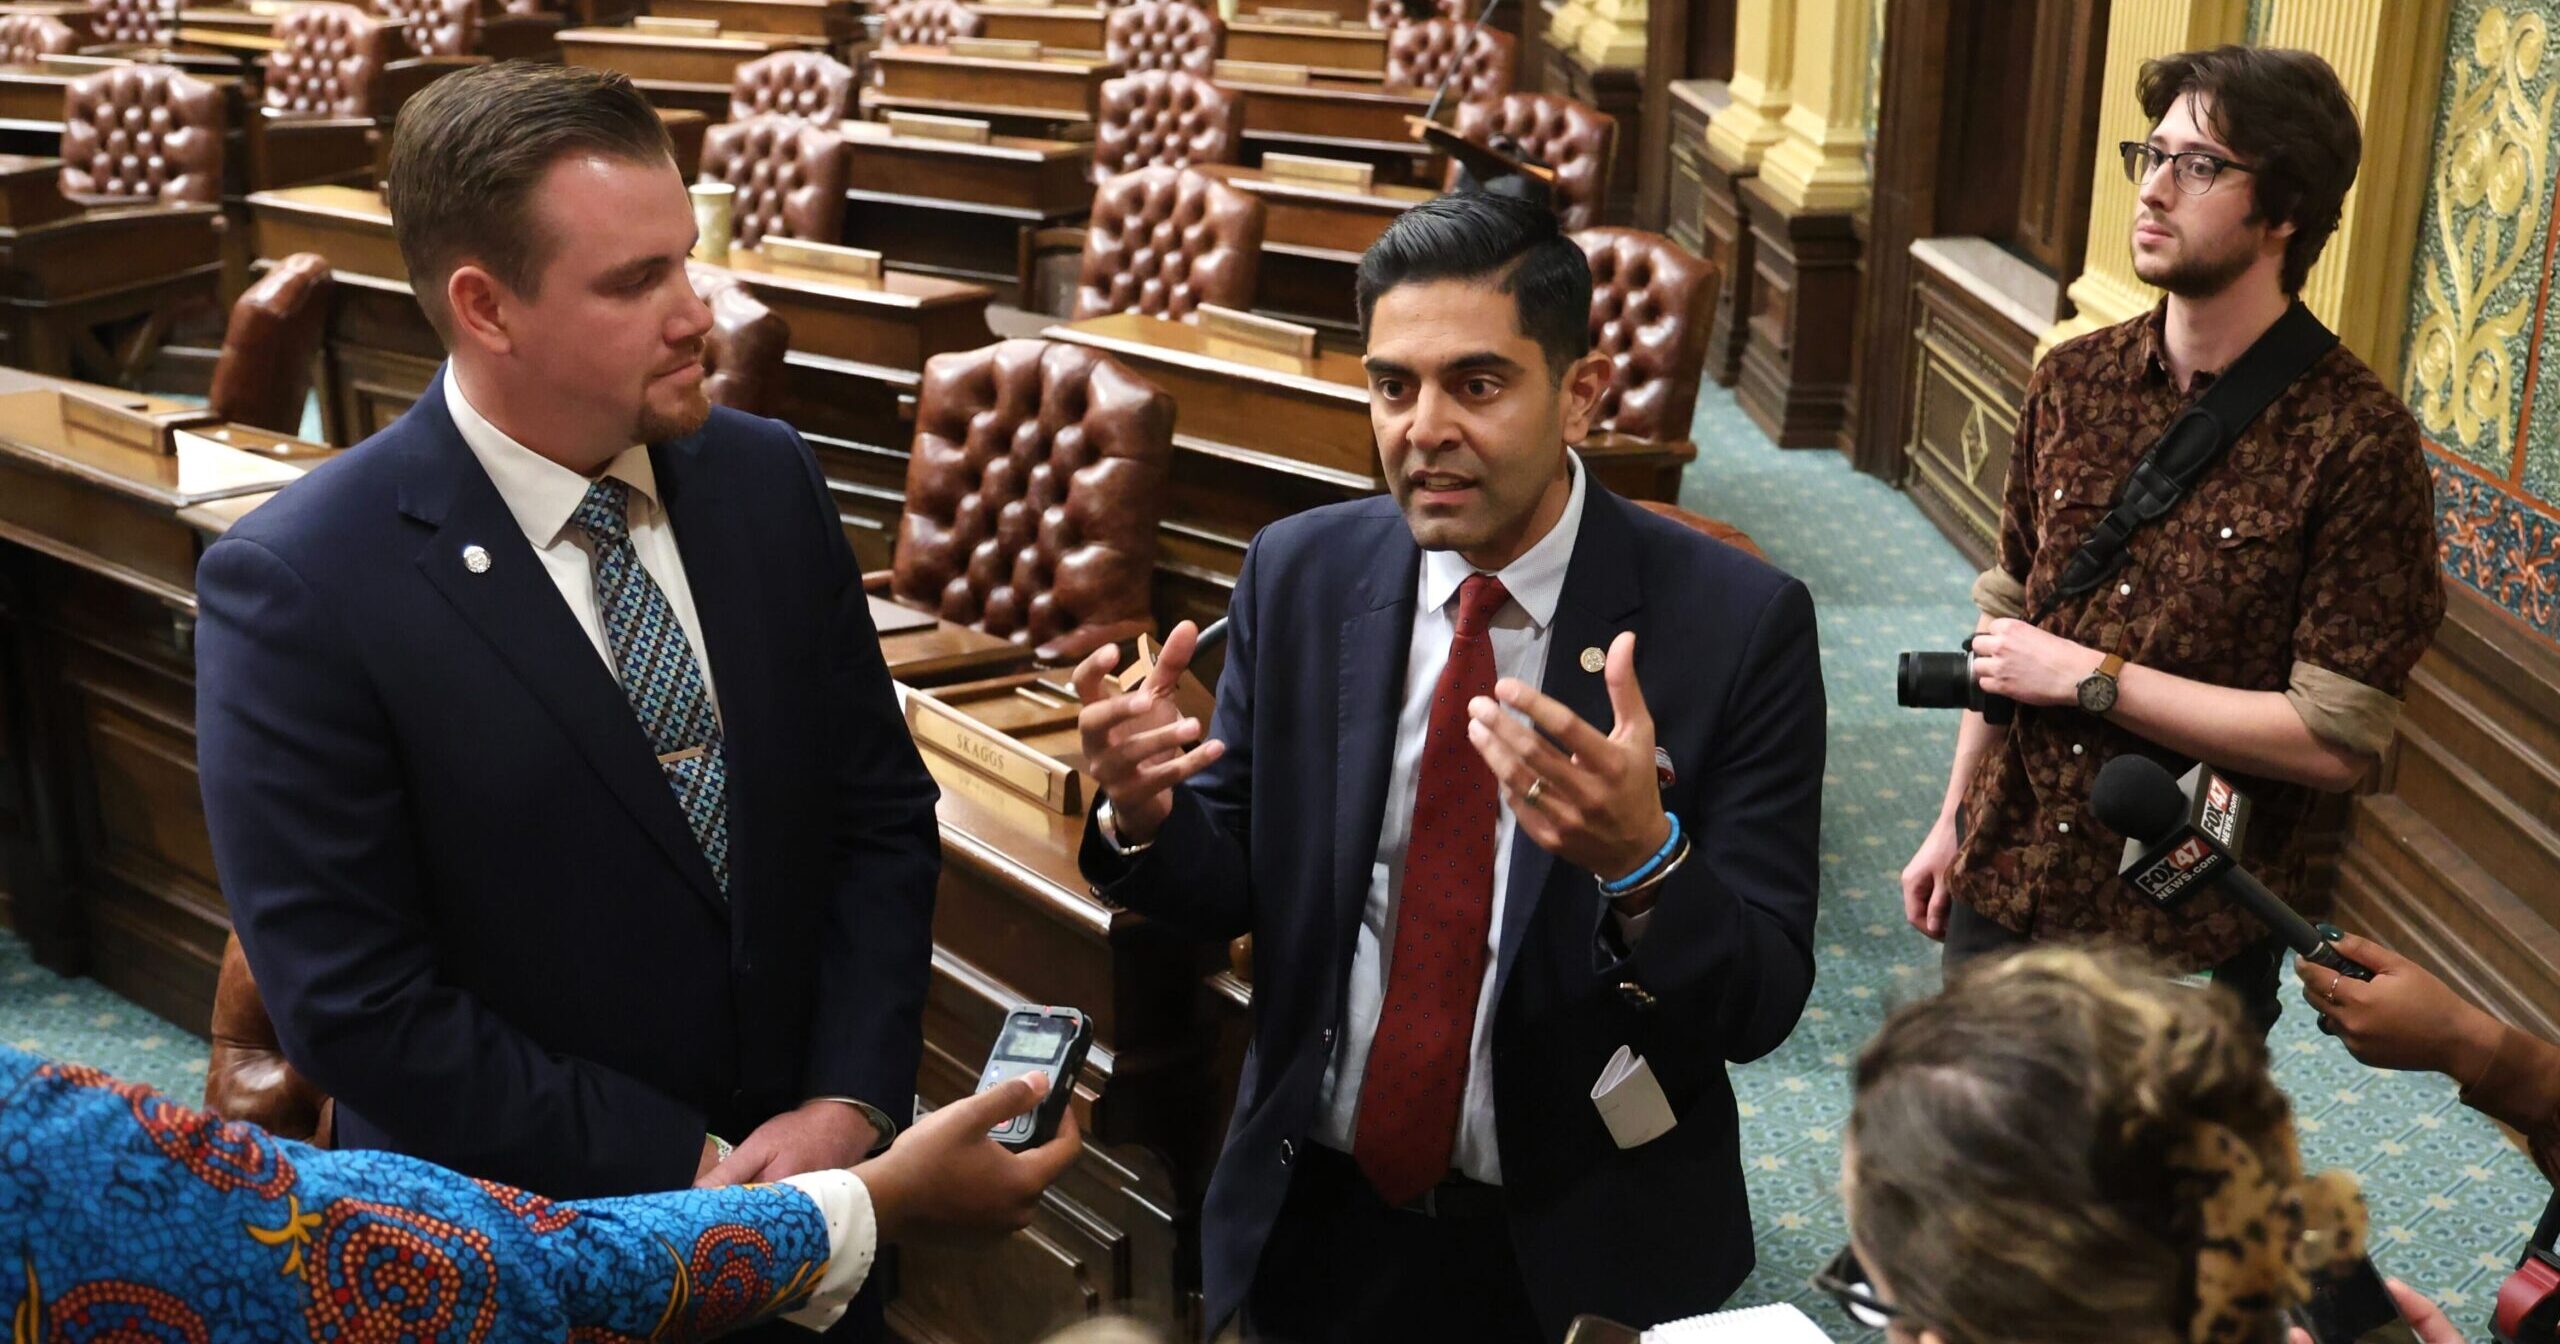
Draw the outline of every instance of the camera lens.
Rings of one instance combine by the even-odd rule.
[[[1968,707],[1971,689],[1968,653],[1960,652],[1905,652],[1898,657],[1897,702],[1902,708],[1959,709]]]

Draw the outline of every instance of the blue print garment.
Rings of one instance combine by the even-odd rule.
[[[253,1341],[670,1341],[703,1339],[799,1308],[819,1282],[831,1253],[820,1208],[802,1192],[776,1184],[562,1204],[387,1152],[319,1150],[178,1105],[148,1088],[0,1047],[0,1295],[18,1343]]]

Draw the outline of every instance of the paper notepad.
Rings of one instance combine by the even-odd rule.
[[[1801,1310],[1792,1304],[1780,1303],[1707,1314],[1658,1325],[1643,1333],[1644,1344],[1830,1344],[1830,1337]]]

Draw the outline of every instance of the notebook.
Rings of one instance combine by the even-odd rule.
[[[1712,1313],[1657,1325],[1643,1333],[1644,1344],[1831,1344],[1830,1338],[1802,1310],[1791,1304],[1780,1303]]]

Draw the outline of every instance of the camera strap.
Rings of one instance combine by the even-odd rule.
[[[2093,591],[2123,563],[2126,545],[2137,531],[2165,516],[2271,404],[2338,343],[2338,338],[2297,299],[2204,393],[2179,411],[2120,487],[2115,504],[2071,558],[2029,623],[2041,625],[2062,600]]]
[[[2555,1240],[2560,1240],[2560,1196],[2548,1205],[2519,1265],[2501,1286],[2493,1306],[2492,1333],[2499,1344],[2547,1344],[2560,1337],[2560,1253],[2554,1253]]]

